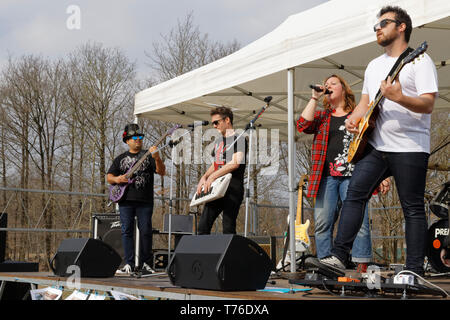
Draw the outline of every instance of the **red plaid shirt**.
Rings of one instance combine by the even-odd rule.
[[[316,111],[314,115],[314,120],[310,121],[306,120],[301,116],[297,122],[297,128],[299,132],[303,132],[309,134],[314,134],[314,138],[312,148],[312,169],[308,180],[309,184],[308,189],[308,196],[314,198],[316,197],[321,179],[323,168],[326,157],[331,113],[328,109],[323,111]]]

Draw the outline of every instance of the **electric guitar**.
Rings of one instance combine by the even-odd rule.
[[[369,108],[364,117],[360,120],[358,128],[359,132],[353,136],[353,138],[349,146],[348,155],[348,162],[358,162],[362,157],[364,149],[373,130],[380,111],[380,106],[384,99],[384,98],[379,89],[373,101],[369,104]],[[397,67],[392,69],[388,76],[391,76],[391,79],[395,79],[404,66],[410,62],[414,61],[418,56],[422,54],[427,50],[428,46],[425,40],[421,45],[400,61]]]
[[[137,162],[132,165],[125,175],[128,180],[128,183],[109,185],[109,199],[114,202],[119,202],[125,193],[129,185],[131,185],[136,180],[132,178],[134,174],[142,165],[149,155],[154,154],[149,149]],[[171,135],[175,130],[182,127],[179,123],[168,130],[157,142],[154,146],[158,146],[166,137]]]
[[[303,175],[300,179],[298,187],[298,193],[297,210],[295,224],[295,242],[296,252],[305,252],[310,246],[310,239],[308,234],[308,230],[310,222],[308,218],[304,224],[302,222],[303,194],[303,187],[307,180],[307,175]]]

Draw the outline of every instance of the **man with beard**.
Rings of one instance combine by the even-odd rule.
[[[127,188],[124,195],[119,202],[119,207],[122,238],[124,253],[125,266],[118,272],[129,274],[136,270],[144,274],[152,273],[154,272],[148,264],[152,253],[152,224],[154,172],[162,176],[165,174],[165,166],[157,151],[143,162],[141,166],[134,174],[132,178],[133,182]],[[140,130],[137,124],[134,123],[126,125],[122,136],[123,140],[128,146],[129,150],[115,158],[107,174],[107,182],[111,184],[121,184],[128,183],[128,179],[125,175],[129,170],[146,152],[142,147],[142,142],[144,135]],[[135,217],[137,217],[138,226],[140,234],[140,261],[138,266],[135,266],[135,251],[133,238]],[[157,150],[155,145],[148,149],[152,152]]]
[[[378,44],[384,48],[385,53],[371,61],[366,69],[361,99],[358,105],[346,121],[346,129],[352,133],[358,133],[358,124],[369,108],[369,101],[373,101],[379,89],[385,98],[380,108],[380,113],[362,158],[356,163],[343,206],[337,235],[330,256],[319,260],[324,264],[340,269],[344,269],[354,240],[363,221],[364,208],[372,193],[382,180],[389,176],[394,177],[405,219],[405,235],[407,250],[405,268],[422,276],[427,232],[427,225],[424,206],[425,181],[430,147],[430,131],[431,115],[438,90],[437,72],[434,63],[426,53],[418,62],[406,64],[396,79],[386,78],[398,58],[408,47],[412,26],[410,17],[404,10],[398,7],[387,6],[381,9],[377,16],[379,21],[374,27]]]

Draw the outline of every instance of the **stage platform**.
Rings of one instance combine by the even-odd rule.
[[[79,283],[79,290],[93,290],[106,292],[117,291],[148,299],[181,300],[305,300],[337,300],[348,299],[368,300],[403,299],[402,294],[389,294],[372,296],[353,294],[349,291],[337,294],[326,290],[292,284],[285,277],[271,276],[265,290],[249,291],[219,291],[183,288],[173,286],[166,273],[159,273],[150,277],[140,278],[125,276],[117,276],[109,278],[82,278]],[[32,289],[49,286],[73,291],[70,286],[74,284],[70,279],[56,276],[51,273],[34,273],[2,272],[0,276],[0,294],[6,282],[29,283]],[[444,277],[428,277],[427,280],[450,293],[450,276]],[[407,295],[406,299],[421,299],[444,300],[450,301],[448,297],[444,298],[440,296],[423,294]],[[302,278],[302,273],[290,274],[291,278]]]

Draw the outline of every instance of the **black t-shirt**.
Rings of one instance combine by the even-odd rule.
[[[348,115],[345,115],[340,117],[330,116],[330,125],[328,137],[327,151],[323,171],[323,176],[351,176],[354,165],[347,161],[349,145],[351,141],[352,136],[345,128],[344,122]]]
[[[224,165],[232,160],[233,154],[239,152],[243,152],[244,156],[242,162],[236,170],[232,171],[232,177],[230,181],[229,189],[233,189],[238,190],[241,192],[243,191],[243,184],[244,180],[245,168],[247,160],[247,155],[248,143],[247,139],[243,136],[238,140],[234,144],[228,151],[226,149],[239,137],[236,135],[232,135],[234,136],[224,137],[215,143],[214,148],[212,152],[212,156],[214,157],[214,162],[215,170],[219,169]]]
[[[150,154],[138,170],[134,174],[131,178],[135,181],[129,185],[119,204],[122,204],[126,201],[133,201],[149,203],[153,203],[154,181],[154,174],[156,171],[156,163]],[[128,151],[123,153],[115,158],[111,166],[107,172],[116,176],[126,174],[129,170],[147,151],[141,150],[139,153],[135,154]]]

